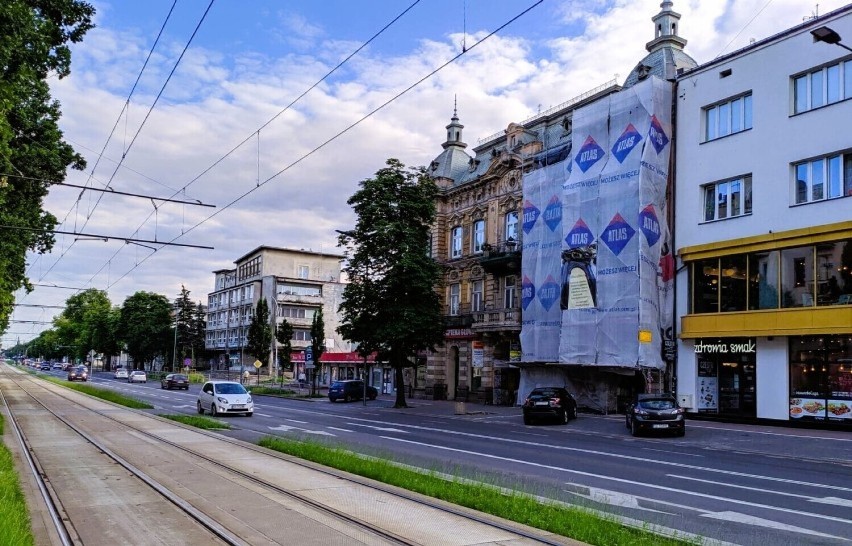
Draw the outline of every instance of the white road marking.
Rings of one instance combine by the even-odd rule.
[[[758,492],[775,494],[777,495],[804,499],[810,502],[822,503],[832,505],[852,507],[852,499],[846,499],[835,497],[815,497],[806,495],[784,492],[768,489],[752,487],[722,482],[672,474],[667,474],[667,476],[675,478],[728,487]]]
[[[302,430],[297,427],[290,426],[286,425],[280,425],[276,427],[267,427],[271,430],[273,430],[285,432],[293,430]]]
[[[254,414],[258,416],[270,418],[274,416],[267,414],[259,413],[255,411]]]
[[[734,522],[798,533],[828,538],[841,539],[846,537],[839,537],[791,525],[781,523],[766,519],[735,512],[725,511],[727,512],[719,512],[702,514],[701,517],[723,520],[729,522]]]
[[[589,493],[585,495],[578,493],[574,494],[593,501],[610,505],[628,508],[644,510],[659,513],[663,513],[661,511],[640,506],[639,503],[640,497],[615,491],[592,487],[588,487]]]
[[[319,435],[330,436],[335,437],[336,435],[325,431],[321,431],[307,430],[302,429],[302,433],[303,432],[307,434]]]
[[[304,421],[297,420],[291,419],[284,419],[285,421],[302,424],[308,424],[308,422]]]
[[[353,430],[329,426],[328,428],[332,430],[334,430],[346,432],[350,432],[350,433],[354,432]]]
[[[436,449],[461,453],[487,458],[553,470],[590,477],[667,491],[674,493],[679,493],[753,507],[789,513],[848,524],[852,524],[851,520],[768,505],[713,495],[652,484],[575,470],[518,459],[504,457],[486,453],[460,449],[391,437],[382,436],[383,439],[428,447]]]
[[[380,431],[387,432],[409,433],[408,431],[387,427],[381,427],[356,423],[345,423],[348,425],[360,427],[368,428]]]

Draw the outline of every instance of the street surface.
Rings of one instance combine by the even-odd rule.
[[[371,402],[329,403],[327,399],[309,401],[257,396],[254,418],[226,417],[236,429],[226,434],[252,441],[269,434],[325,441],[428,469],[459,474],[474,479],[484,479],[570,503],[580,504],[635,520],[732,544],[849,544],[852,533],[852,433],[689,421],[685,438],[630,436],[622,416],[583,415],[566,425],[523,426],[520,408],[466,405],[466,414],[456,415],[456,403],[409,399],[409,409],[392,409],[393,397],[385,396]],[[162,391],[158,382],[131,385],[111,379],[111,374],[98,374],[92,382],[144,400],[156,406],[152,413],[195,413],[196,384],[187,391]]]

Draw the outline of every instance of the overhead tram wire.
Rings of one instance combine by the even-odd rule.
[[[766,4],[755,13],[755,14],[725,46],[715,58],[720,57],[724,52],[742,33],[772,2],[774,0],[767,0]]]
[[[361,123],[422,83],[447,66],[451,64],[490,38],[539,5],[545,0],[539,0],[534,3],[475,43],[433,70],[428,74],[371,111],[333,136],[254,187],[244,193],[206,218],[199,222],[171,240],[172,241],[182,237],[226,210],[246,197],[267,184],[343,135]],[[151,254],[141,260],[125,273],[112,282],[106,289],[109,289],[149,259]]]
[[[183,192],[203,176],[221,163],[279,117],[286,112],[311,91],[328,78],[382,34],[422,0],[416,0],[406,8],[334,67],[286,106],[241,141],[173,194],[172,197]],[[97,271],[92,277],[89,282],[103,270],[119,254],[120,248]],[[138,233],[155,213],[151,212],[136,229],[132,235]],[[144,258],[136,267],[148,259]]]

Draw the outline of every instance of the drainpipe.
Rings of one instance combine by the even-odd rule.
[[[670,231],[671,251],[674,268],[672,286],[673,294],[672,303],[673,307],[672,324],[672,340],[674,344],[674,357],[668,379],[669,383],[668,390],[672,395],[677,396],[677,383],[676,379],[678,355],[678,346],[677,337],[678,328],[677,299],[678,277],[680,269],[677,264],[676,243],[676,208],[677,169],[676,146],[678,138],[676,126],[677,120],[677,106],[679,82],[676,76],[674,82],[672,109],[671,115],[672,123],[672,143],[670,163],[671,197],[671,222]]]

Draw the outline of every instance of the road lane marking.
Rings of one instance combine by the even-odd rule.
[[[345,423],[348,425],[367,428],[385,432],[395,432],[407,434],[410,433],[407,431],[394,428],[373,426],[374,425],[368,425],[356,423]]]
[[[326,428],[328,428],[332,430],[334,430],[346,432],[351,432],[349,433],[355,432],[355,431],[348,429],[333,427],[330,426]]]
[[[274,416],[267,414],[259,413],[255,411],[254,414],[258,416],[270,418]]]
[[[797,494],[768,489],[733,484],[722,482],[672,474],[666,476],[675,478],[728,487],[747,490],[757,492],[769,493],[778,495],[803,499],[813,502],[839,506],[852,507],[852,499],[846,499],[835,497],[815,497],[808,495]]]
[[[302,424],[308,424],[308,422],[304,421],[297,420],[293,419],[284,419],[285,421]]]
[[[709,512],[700,516],[713,519],[719,519],[728,522],[733,522],[756,526],[764,527],[791,532],[835,539],[845,539],[845,537],[839,537],[804,528],[777,522],[770,520],[736,512],[727,511],[723,512]]]
[[[671,492],[678,493],[736,504],[800,515],[848,524],[852,524],[851,520],[825,515],[778,507],[720,496],[706,494],[693,491],[672,488],[667,486],[663,486],[575,470],[518,459],[494,455],[486,453],[459,449],[398,438],[382,436],[383,439],[434,448],[435,449],[460,453],[542,468],[579,475],[634,485]]]

